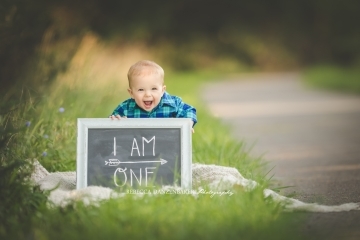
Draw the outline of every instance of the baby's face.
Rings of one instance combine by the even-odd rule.
[[[131,79],[131,85],[128,90],[131,96],[139,107],[149,112],[156,107],[159,103],[163,94],[164,94],[166,87],[163,83],[163,80],[158,75],[154,74],[149,74],[147,75],[136,76]]]

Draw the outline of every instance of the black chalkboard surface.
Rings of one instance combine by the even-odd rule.
[[[92,185],[108,187],[116,189],[125,186],[129,186],[135,188],[145,188],[157,186],[172,185],[180,186],[186,189],[191,189],[191,159],[192,155],[191,140],[191,120],[178,118],[170,119],[131,119],[113,120],[106,118],[78,118],[78,125],[77,152],[77,189]]]

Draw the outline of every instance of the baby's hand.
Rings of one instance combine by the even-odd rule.
[[[119,116],[121,115],[112,115],[108,118],[111,118],[113,120],[118,119],[119,120],[123,118],[126,118],[126,116],[124,117]]]

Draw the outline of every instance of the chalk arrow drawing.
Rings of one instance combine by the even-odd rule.
[[[162,165],[167,163],[168,161],[164,159],[160,158],[160,160],[146,161],[121,161],[117,159],[109,159],[109,161],[106,161],[105,159],[105,165],[112,166],[117,166],[121,164],[122,163],[149,163],[160,162],[161,164]]]

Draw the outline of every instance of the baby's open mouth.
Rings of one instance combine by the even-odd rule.
[[[144,103],[146,107],[150,107],[152,105],[152,101],[144,101]]]

